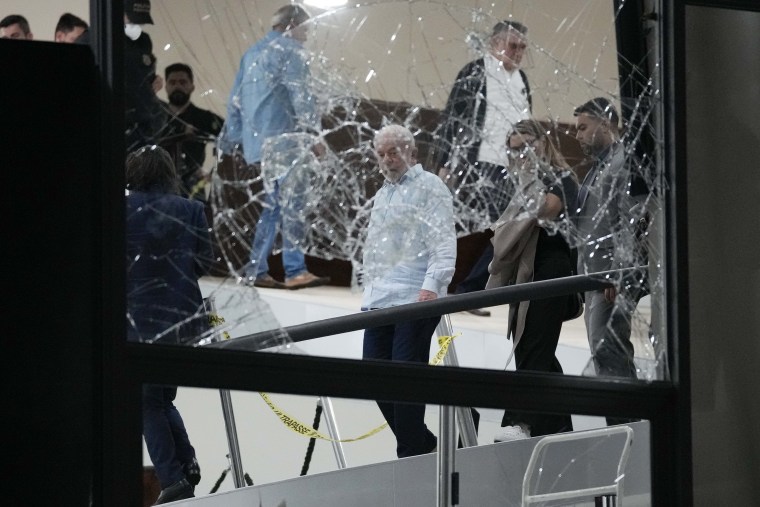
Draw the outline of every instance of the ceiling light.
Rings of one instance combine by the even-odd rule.
[[[321,9],[329,9],[342,6],[347,4],[348,0],[303,0],[304,5],[305,5]]]

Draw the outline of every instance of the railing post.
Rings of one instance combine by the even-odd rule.
[[[340,441],[340,436],[330,398],[326,397],[320,397],[318,403],[322,406],[329,435],[332,440],[332,445],[336,458],[339,469],[344,469],[347,467],[343,447]]]
[[[478,445],[477,434],[473,420],[471,411],[469,407],[456,407],[455,409],[457,422],[459,427],[459,431],[463,447],[472,447]],[[443,314],[437,328],[437,332],[438,336],[453,336],[453,330],[450,319],[449,314]],[[454,343],[452,341],[444,360],[444,365],[458,367],[459,365]]]
[[[454,421],[454,409],[450,406],[440,406],[439,425],[439,433],[437,459],[437,507],[448,507],[458,504],[458,500],[456,492],[458,491],[457,476],[455,470],[455,461],[456,435]]]
[[[230,390],[221,389],[220,394],[221,402],[228,444],[231,469],[234,483],[236,488],[241,488],[246,486],[242,464],[231,397]],[[215,301],[213,297],[208,297],[203,300],[207,311],[210,314],[216,315]],[[212,342],[221,341],[221,333],[217,330],[213,333]]]
[[[220,390],[221,401],[223,412],[230,456],[231,470],[234,482],[236,488],[241,488],[246,486],[240,453],[230,392],[229,390]]]

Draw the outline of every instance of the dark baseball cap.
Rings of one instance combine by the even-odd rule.
[[[592,99],[578,107],[574,111],[574,116],[577,116],[583,113],[585,113],[598,118],[609,120],[611,124],[618,125],[619,119],[618,113],[614,105],[607,99],[603,97],[598,97],[593,99]]]
[[[125,13],[128,20],[132,23],[140,25],[143,24],[155,24],[150,14],[151,6],[149,0],[125,0],[124,3]]]

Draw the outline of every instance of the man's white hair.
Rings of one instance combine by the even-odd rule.
[[[271,20],[271,26],[274,27],[280,26],[298,25],[304,22],[310,18],[309,14],[302,6],[289,4],[282,7],[277,10]]]
[[[403,126],[395,124],[391,124],[382,128],[375,134],[373,143],[375,146],[383,140],[391,140],[397,145],[404,145],[408,148],[415,148],[415,142],[414,137],[409,129]]]

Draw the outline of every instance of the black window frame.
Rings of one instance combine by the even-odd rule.
[[[664,171],[670,190],[664,197],[667,292],[666,308],[670,381],[644,382],[576,377],[556,378],[538,374],[513,374],[464,368],[430,368],[415,365],[379,364],[350,360],[127,343],[123,323],[125,305],[124,244],[124,212],[122,199],[100,199],[103,225],[101,279],[106,281],[101,289],[99,333],[106,338],[97,354],[96,427],[101,438],[95,447],[93,502],[97,505],[138,505],[142,496],[140,387],[145,382],[196,387],[369,399],[389,399],[437,404],[535,410],[548,406],[578,414],[644,418],[651,423],[651,478],[653,506],[692,505],[690,401],[689,393],[687,272],[685,263],[676,262],[686,255],[686,172],[677,170],[685,165],[684,56],[684,14],[685,4],[745,9],[748,2],[706,2],[659,1],[661,31],[660,50],[664,135]],[[92,44],[101,77],[101,124],[103,135],[100,157],[102,168],[123,168],[123,93],[122,0],[103,1],[91,0]],[[642,38],[637,11],[641,2],[626,2],[618,23],[618,35],[628,41]],[[103,170],[102,195],[123,196],[123,170]],[[629,62],[641,61],[635,44],[621,46],[622,57]]]

